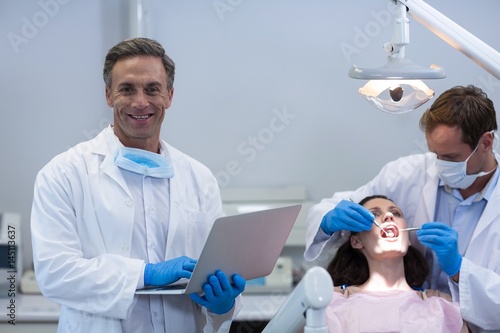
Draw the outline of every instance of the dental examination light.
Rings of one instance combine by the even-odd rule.
[[[393,114],[406,113],[419,107],[434,96],[434,91],[426,86],[421,80],[426,79],[440,79],[446,76],[444,69],[436,65],[432,65],[428,68],[415,64],[409,59],[405,57],[405,48],[409,43],[409,23],[408,14],[453,47],[471,59],[496,78],[500,80],[500,53],[473,35],[456,23],[429,5],[421,0],[391,0],[397,7],[392,41],[384,44],[384,50],[389,53],[386,64],[380,68],[370,69],[360,68],[354,65],[349,71],[349,76],[356,79],[372,80],[358,90],[370,103],[380,110]]]
[[[263,333],[281,333],[285,332],[290,333],[300,332],[309,333],[328,333],[328,329],[326,325],[326,317],[325,310],[333,296],[333,282],[328,272],[322,267],[317,266],[308,270],[300,282],[294,289],[291,294],[262,332]]]

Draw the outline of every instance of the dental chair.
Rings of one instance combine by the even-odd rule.
[[[330,275],[324,268],[317,266],[308,270],[298,285],[297,285],[288,298],[261,333],[284,333],[282,332],[295,333],[301,332],[308,333],[327,333],[328,331],[326,324],[325,310],[333,296],[333,282]]]

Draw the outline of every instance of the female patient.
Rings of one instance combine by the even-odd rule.
[[[428,267],[421,253],[410,245],[408,231],[401,230],[407,227],[403,214],[397,205],[385,196],[376,195],[364,199],[359,203],[370,211],[384,231],[374,225],[371,230],[352,234],[349,240],[340,247],[328,267],[336,287],[332,301],[326,311],[329,331],[336,332],[469,332],[462,319],[458,304],[451,302],[450,296],[434,291],[415,290],[422,285],[429,271]]]

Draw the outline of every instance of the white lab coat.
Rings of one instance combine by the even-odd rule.
[[[435,165],[435,154],[428,153],[403,157],[386,165],[375,178],[365,185],[352,192],[339,192],[315,205],[309,210],[305,258],[311,260],[318,258],[322,251],[331,257],[337,246],[349,235],[344,232],[334,234],[329,240],[321,242],[315,239],[323,216],[337,205],[343,199],[351,199],[358,201],[367,196],[377,194],[382,194],[394,200],[404,213],[408,226],[419,226],[434,219],[434,213],[439,179]],[[474,332],[500,332],[500,183],[494,190],[475,229],[464,256],[460,272],[460,279],[458,285],[450,280],[450,288],[454,300],[459,301],[463,318],[469,323]],[[411,243],[423,249],[422,245],[418,242],[415,235],[411,233]],[[500,161],[499,155],[495,157]]]
[[[58,332],[72,332],[121,333],[120,319],[126,319],[133,307],[138,280],[143,278],[143,261],[129,258],[134,220],[134,207],[130,193],[118,167],[113,164],[112,143],[114,136],[112,128],[108,127],[92,140],[80,144],[57,156],[40,171],[36,179],[31,221],[31,226],[35,272],[42,292],[48,298],[61,304]],[[163,142],[171,157],[175,174],[170,183],[170,209],[169,226],[165,256],[166,260],[184,255],[197,259],[214,220],[223,215],[219,189],[215,178],[205,166]],[[187,295],[162,297],[167,332],[228,332],[231,319],[241,306],[240,296],[234,308],[227,314],[218,316],[197,305]]]

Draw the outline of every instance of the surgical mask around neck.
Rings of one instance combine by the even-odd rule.
[[[172,178],[174,174],[173,167],[172,165],[164,156],[144,150],[140,149],[125,147],[119,147],[115,153],[114,162],[119,168],[154,178]]]
[[[446,185],[452,188],[465,189],[471,186],[477,178],[489,174],[496,169],[486,172],[480,172],[476,174],[467,174],[467,162],[476,151],[479,146],[479,142],[474,150],[465,161],[459,162],[444,161],[437,159],[436,164],[439,176]]]

